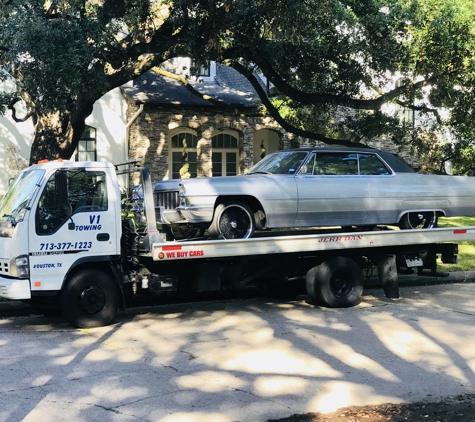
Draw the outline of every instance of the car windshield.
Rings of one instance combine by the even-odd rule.
[[[265,157],[250,169],[247,174],[295,174],[298,170],[307,156],[308,156],[308,152],[302,151],[286,151],[282,152],[272,153]]]
[[[23,219],[23,217],[33,195],[37,188],[40,181],[44,174],[44,170],[29,170],[21,173],[13,180],[0,205],[0,221],[8,221],[12,223],[15,223]]]

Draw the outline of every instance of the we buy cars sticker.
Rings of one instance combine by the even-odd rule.
[[[184,259],[193,258],[204,257],[204,250],[200,249],[195,249],[195,248],[187,250],[181,245],[175,245],[171,246],[162,246],[160,252],[158,252],[158,259]]]

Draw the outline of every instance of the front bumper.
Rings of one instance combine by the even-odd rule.
[[[184,207],[180,206],[172,210],[159,207],[159,212],[157,216],[157,220],[161,223],[168,224],[190,223],[192,224],[209,223],[212,221],[213,215],[214,210],[212,206],[208,207]]]
[[[0,297],[13,300],[20,300],[31,299],[30,279],[20,279],[8,278],[0,277]]]

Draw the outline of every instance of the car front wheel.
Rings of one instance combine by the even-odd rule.
[[[407,229],[429,229],[437,227],[438,217],[435,211],[429,212],[414,212],[406,213],[401,219],[399,225],[400,229],[406,230]]]
[[[243,203],[239,202],[230,202],[219,204],[215,210],[213,220],[208,230],[210,237],[220,239],[245,239],[253,236],[255,229],[255,222],[253,214],[249,207]]]

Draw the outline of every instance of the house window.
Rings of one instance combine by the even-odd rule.
[[[172,156],[172,173],[171,177],[174,179],[194,177],[197,177],[197,146],[198,140],[197,136],[191,133],[184,132],[174,135],[171,140]]]
[[[76,161],[97,161],[96,135],[96,129],[90,126],[86,126],[86,127],[78,143],[76,158]]]
[[[238,140],[235,136],[228,134],[219,134],[212,137],[212,146],[213,150],[212,155],[212,160],[213,168],[212,170],[213,176],[230,176],[238,174]]]
[[[192,72],[194,76],[200,77],[209,77],[211,76],[210,67],[210,63],[209,61],[204,64],[198,65],[196,63],[192,63]]]
[[[396,115],[405,126],[409,126],[412,127],[414,126],[415,118],[415,112],[414,110],[410,108],[397,105],[396,111]],[[400,79],[396,81],[396,87],[399,87],[403,85],[403,81],[404,80]],[[401,102],[402,101],[406,101],[405,97],[400,97]]]

